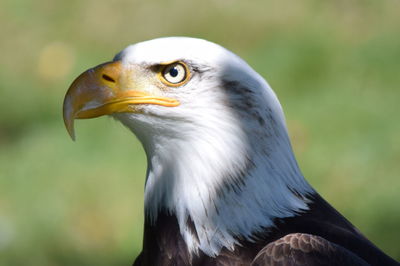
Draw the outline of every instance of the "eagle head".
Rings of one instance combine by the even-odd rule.
[[[291,217],[297,212],[307,208],[306,194],[312,190],[301,174],[292,151],[281,106],[275,94],[265,80],[239,57],[221,46],[201,39],[181,37],[171,37],[152,40],[129,46],[115,56],[112,61],[87,70],[74,81],[66,94],[64,102],[64,121],[69,134],[74,138],[74,120],[109,115],[120,121],[136,135],[142,143],[148,158],[148,167],[145,191],[145,208],[148,219],[154,222],[161,211],[176,215],[182,235],[191,250],[199,249],[210,255],[217,254],[222,247],[233,248],[239,238],[251,239],[254,233],[273,224],[274,217]],[[187,225],[188,217],[192,220],[197,232],[197,237],[193,237],[192,232]]]

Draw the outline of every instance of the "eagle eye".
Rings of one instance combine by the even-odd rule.
[[[184,84],[189,80],[190,74],[188,68],[184,63],[180,62],[175,62],[164,66],[161,71],[161,81],[167,85],[170,86],[180,86]]]

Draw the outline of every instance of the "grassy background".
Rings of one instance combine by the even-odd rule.
[[[106,1],[2,0],[0,4],[1,61],[0,66],[0,265],[129,265],[140,250],[142,237],[143,186],[146,164],[144,153],[138,141],[118,123],[106,117],[76,123],[77,142],[72,142],[65,131],[61,115],[62,99],[71,81],[85,69],[111,59],[120,50],[129,44],[159,36],[184,35],[205,38],[221,44],[239,54],[267,79],[277,93],[285,110],[296,154],[304,174],[314,187],[374,242],[393,257],[400,260],[400,194],[400,137],[399,108],[400,60],[400,2],[396,0],[276,1],[256,0],[252,1],[226,0],[187,1],[183,0],[159,1],[143,1],[123,0]]]

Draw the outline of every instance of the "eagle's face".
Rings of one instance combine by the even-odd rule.
[[[161,132],[165,135],[187,132],[204,127],[214,127],[222,123],[235,124],[233,120],[240,119],[263,121],[258,112],[249,109],[257,107],[260,99],[264,99],[263,92],[259,90],[259,76],[243,61],[237,56],[220,46],[207,41],[189,38],[161,38],[129,46],[117,55],[112,62],[100,65],[85,72],[73,82],[67,94],[64,104],[64,116],[66,125],[72,137],[74,137],[73,122],[74,118],[89,118],[105,115],[111,115],[120,120],[134,131],[142,140],[154,131]]]

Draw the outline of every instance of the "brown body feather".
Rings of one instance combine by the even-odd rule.
[[[209,257],[201,251],[197,254],[190,254],[179,230],[179,226],[175,217],[164,212],[159,215],[156,224],[152,225],[146,222],[144,235],[143,250],[135,262],[134,266],[181,266],[185,265],[228,266],[250,265],[254,266],[275,265],[284,266],[297,265],[399,265],[398,263],[386,255],[367,239],[339,213],[318,195],[314,194],[309,198],[313,201],[309,204],[310,209],[293,217],[275,220],[275,228],[265,228],[264,232],[256,235],[254,241],[239,240],[240,244],[236,246],[234,252],[223,248],[217,257]]]

